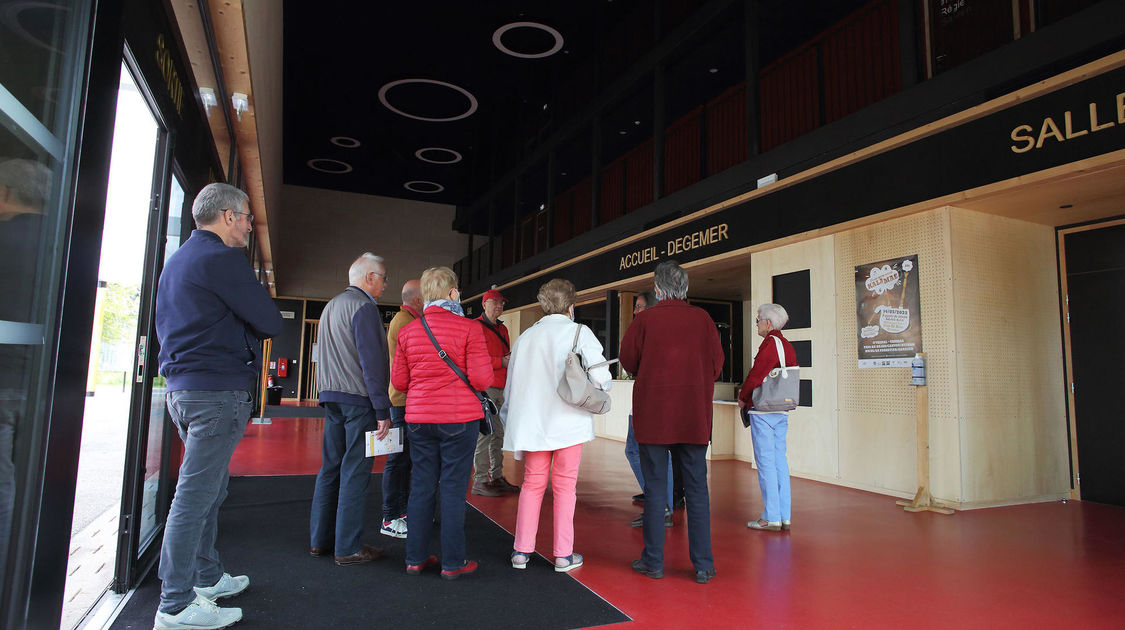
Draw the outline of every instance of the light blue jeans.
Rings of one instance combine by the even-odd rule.
[[[751,414],[751,428],[754,456],[758,469],[758,478],[764,507],[761,518],[772,522],[791,520],[791,496],[789,471],[786,453],[787,447],[788,413],[772,413],[770,414]]]
[[[645,491],[644,479],[641,467],[641,460],[639,446],[635,438],[633,426],[633,417],[630,413],[627,437],[625,447],[625,454],[628,461],[641,489],[642,493]],[[666,507],[671,507],[671,499],[673,492],[673,476],[671,455],[669,454],[667,474],[667,484]]]
[[[184,390],[169,392],[167,403],[173,421],[185,446],[176,489],[165,527],[158,574],[162,582],[159,611],[176,614],[195,599],[194,586],[214,586],[225,572],[215,547],[218,511],[227,494],[230,460],[237,445],[243,436],[251,411],[251,398],[247,391],[207,391]]]

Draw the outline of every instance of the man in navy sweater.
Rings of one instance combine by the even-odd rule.
[[[214,601],[243,592],[250,579],[226,573],[215,548],[218,510],[226,496],[230,460],[248,422],[252,405],[250,391],[254,388],[260,365],[260,340],[280,334],[283,321],[266,289],[259,283],[241,249],[246,247],[253,224],[246,194],[233,186],[215,182],[205,187],[194,200],[192,212],[197,228],[167,262],[159,280],[155,324],[160,347],[160,374],[167,378],[168,408],[185,447],[176,490],[166,522],[160,561],[161,599],[154,623],[155,630],[221,629],[242,619],[241,608],[219,608]]]
[[[362,543],[366,497],[374,459],[366,456],[364,433],[377,430],[377,438],[383,439],[390,430],[389,364],[386,334],[376,300],[381,296],[387,284],[387,273],[381,257],[366,253],[353,262],[348,273],[350,286],[330,301],[322,312],[318,329],[317,362],[318,398],[326,413],[323,436],[322,465],[317,477],[310,515],[310,553],[315,556],[333,554],[336,565],[362,564],[384,556],[384,550]]]

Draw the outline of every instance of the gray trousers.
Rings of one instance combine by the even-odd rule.
[[[502,449],[505,433],[503,424],[498,415],[493,417],[493,433],[487,436],[482,435],[478,436],[474,457],[474,468],[473,481],[478,482],[486,482],[501,478],[503,467],[503,454]],[[498,409],[503,405],[504,398],[502,389],[491,387],[485,390],[485,394],[492,399]]]
[[[251,398],[247,391],[204,391],[187,390],[170,392],[167,404],[174,423],[185,446],[176,489],[165,527],[158,574],[162,582],[160,612],[176,613],[194,600],[193,586],[213,586],[223,575],[224,569],[215,546],[219,508],[227,495],[230,460],[237,445],[243,436],[251,411]]]

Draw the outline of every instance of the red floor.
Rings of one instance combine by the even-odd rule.
[[[711,463],[712,540],[718,575],[709,585],[696,585],[688,556],[683,512],[676,512],[676,526],[667,533],[665,577],[657,581],[632,573],[629,563],[641,554],[641,532],[628,524],[640,511],[628,498],[638,490],[618,442],[598,439],[585,448],[579,482],[576,515],[576,551],[585,555],[585,565],[570,574],[635,620],[619,627],[668,628],[716,627],[799,628],[1125,628],[1125,508],[1077,502],[1040,504],[959,512],[951,516],[904,513],[890,497],[798,479],[793,479],[793,531],[784,533],[751,532],[744,525],[761,510],[755,472],[747,463],[725,461]],[[314,474],[319,466],[321,419],[275,419],[272,425],[251,425],[230,466],[233,475]],[[510,532],[514,526],[517,496],[490,498],[469,495],[471,503]],[[550,500],[544,505],[538,550],[550,556]],[[521,465],[508,458],[506,477],[517,484],[522,477]]]

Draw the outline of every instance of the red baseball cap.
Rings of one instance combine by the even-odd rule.
[[[507,301],[499,291],[495,289],[490,289],[484,293],[482,299],[482,303],[489,300],[497,300],[503,303]]]

